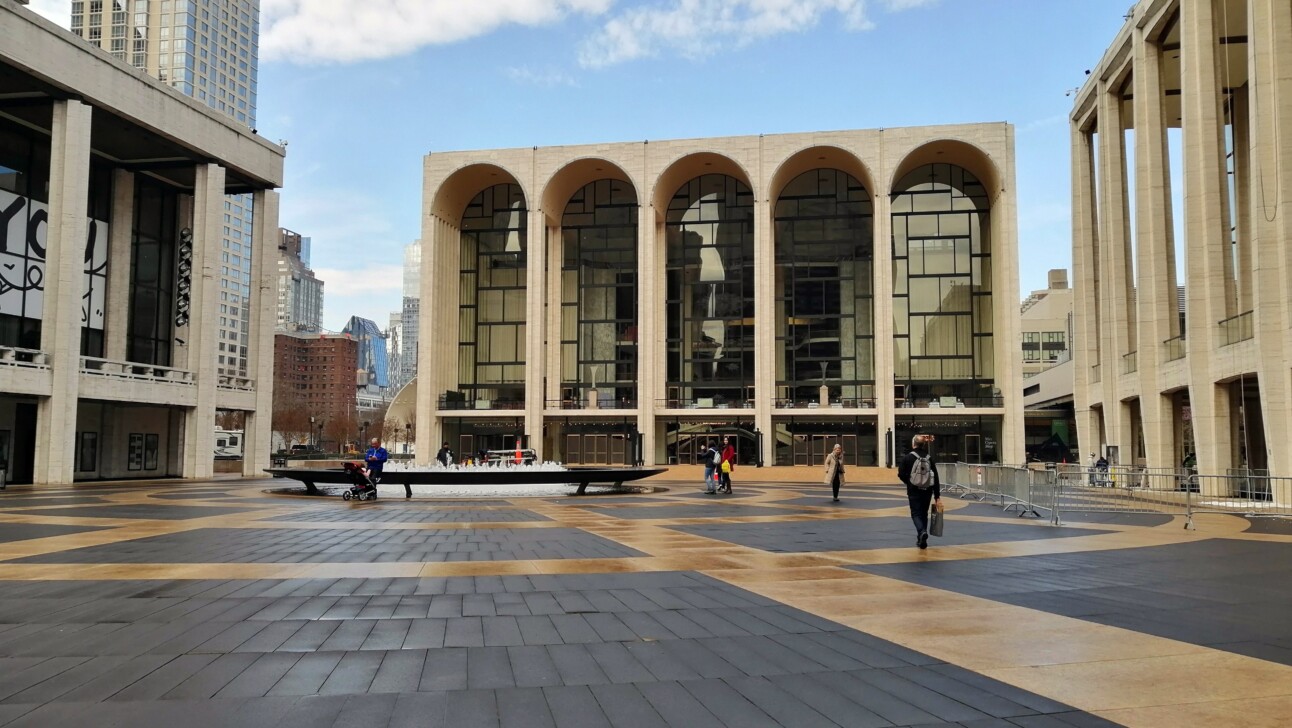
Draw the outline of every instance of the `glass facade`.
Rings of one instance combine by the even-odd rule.
[[[957,165],[933,164],[914,169],[895,186],[892,201],[892,227],[896,398],[901,406],[1001,406],[999,390],[995,387],[989,202],[983,185],[970,173]]]
[[[881,453],[877,437],[877,427],[875,418],[857,417],[844,420],[808,416],[800,417],[776,418],[774,422],[775,435],[774,450],[776,465],[823,466],[826,455],[838,444],[843,447],[845,464],[852,466],[875,466],[880,464]]]
[[[459,390],[474,408],[518,406],[524,403],[525,337],[526,326],[527,210],[523,193],[517,184],[499,184],[484,190],[469,203],[464,213],[461,226],[459,309]]]
[[[585,406],[590,389],[596,388],[599,407],[632,407],[637,398],[637,199],[629,183],[605,178],[585,186],[570,199],[562,219],[563,250],[561,284],[561,381],[563,406]]]
[[[135,223],[132,245],[129,336],[126,355],[130,361],[166,366],[171,366],[174,316],[175,252],[178,235],[177,224],[178,197],[173,189],[139,176],[136,188]]]
[[[749,187],[727,175],[711,174],[692,179],[675,192],[667,210],[666,307],[667,406],[678,407],[716,407],[741,406],[754,400],[754,199]]]
[[[830,401],[847,406],[874,406],[873,317],[873,215],[870,195],[857,179],[837,169],[816,169],[803,174],[788,183],[777,200],[775,211],[776,338],[777,344],[776,377],[778,405],[791,406],[819,400],[820,386],[829,386]]]

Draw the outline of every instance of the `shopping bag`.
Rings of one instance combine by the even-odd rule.
[[[731,464],[730,461],[723,461],[721,467],[721,472],[726,473],[732,472]]]
[[[943,537],[944,513],[940,507],[934,506],[930,512],[928,528],[928,533],[933,536],[939,537]]]

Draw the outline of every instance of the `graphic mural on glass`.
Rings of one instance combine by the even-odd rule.
[[[754,365],[754,199],[749,187],[731,176],[712,174],[691,179],[673,195],[667,215],[667,291],[666,295],[667,407],[724,408],[752,402]]]

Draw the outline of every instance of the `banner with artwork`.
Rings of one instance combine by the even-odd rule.
[[[42,317],[46,270],[48,205],[0,189],[0,314],[38,320]],[[90,219],[88,226],[84,257],[81,310],[81,325],[92,329],[103,330],[104,322],[109,227],[107,222]]]

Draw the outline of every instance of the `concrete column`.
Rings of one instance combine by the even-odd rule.
[[[261,190],[253,193],[253,240],[260,242],[253,247],[250,288],[255,298],[249,314],[249,342],[248,373],[256,385],[255,410],[245,414],[243,475],[249,477],[260,475],[270,465],[274,376],[274,331],[277,319],[277,298],[276,275],[277,246],[270,243],[278,232],[279,196],[277,192]]]
[[[1073,345],[1075,416],[1081,448],[1087,452],[1097,452],[1101,444],[1101,430],[1093,407],[1103,402],[1101,383],[1093,381],[1094,366],[1100,365],[1100,351],[1097,319],[1099,290],[1097,274],[1096,227],[1097,218],[1091,137],[1089,133],[1081,128],[1078,121],[1073,121],[1070,131],[1072,160],[1073,230],[1074,341]]]
[[[1198,464],[1201,472],[1223,472],[1233,464],[1232,440],[1227,391],[1216,386],[1210,362],[1221,341],[1218,323],[1228,315],[1227,295],[1233,290],[1229,263],[1229,219],[1226,211],[1228,198],[1223,119],[1219,90],[1216,10],[1213,0],[1200,0],[1181,5],[1182,116],[1186,247],[1187,251],[1187,319],[1186,323],[1192,417],[1197,445]]]
[[[563,285],[564,274],[562,270],[564,258],[562,230],[560,226],[554,225],[547,228],[547,258],[549,262],[544,289],[546,304],[545,315],[548,335],[545,340],[544,355],[547,373],[543,395],[545,400],[559,400],[564,377],[562,349],[563,329],[562,325],[564,292]]]
[[[877,458],[881,466],[891,457],[894,468],[905,450],[896,440],[894,390],[894,333],[892,227],[891,191],[888,186],[894,172],[886,166],[882,143],[880,166],[874,172],[876,189],[871,190],[873,221],[872,285],[873,297],[873,353],[875,388],[877,450],[884,452],[887,433],[892,432],[896,451]]]
[[[436,413],[439,395],[445,390],[446,373],[445,348],[452,348],[455,361],[457,356],[455,342],[460,341],[459,322],[456,306],[448,309],[444,289],[450,287],[456,291],[456,271],[446,271],[443,263],[444,251],[449,245],[445,231],[448,225],[433,213],[428,213],[422,223],[422,250],[419,281],[420,309],[418,324],[418,381],[414,437],[417,463],[428,464],[442,439],[440,421]],[[450,371],[455,379],[457,370],[455,365]]]
[[[1101,80],[1098,91],[1099,175],[1100,272],[1102,343],[1104,348],[1102,380],[1109,441],[1118,447],[1119,464],[1133,464],[1133,439],[1130,410],[1124,399],[1134,394],[1123,385],[1123,357],[1136,349],[1137,341],[1130,309],[1134,294],[1131,266],[1124,121],[1120,80]]]
[[[1164,341],[1178,335],[1178,321],[1175,285],[1174,238],[1166,120],[1163,107],[1164,94],[1161,81],[1161,48],[1147,38],[1145,29],[1139,28],[1134,37],[1133,114],[1135,122],[1135,170],[1137,269],[1138,273],[1136,315],[1139,321],[1138,332],[1139,386],[1147,465],[1153,467],[1169,467],[1178,464],[1173,413],[1170,399],[1161,395],[1160,368],[1165,362]]]
[[[773,313],[775,297],[774,199],[755,200],[754,224],[755,290],[755,365],[754,370],[755,404],[754,408],[755,426],[763,435],[763,459],[765,464],[773,464],[775,459],[775,433],[772,419],[773,399],[775,395],[775,357],[783,354],[775,345],[776,318]],[[759,179],[759,186],[766,192],[766,180]],[[743,462],[751,462],[747,456]],[[743,406],[743,392],[741,404],[736,406]]]
[[[994,365],[995,380],[1001,385],[1005,409],[998,453],[1003,462],[1020,463],[1025,462],[1025,432],[1021,369],[1022,365],[1018,347],[1021,339],[1020,322],[1016,302],[1020,301],[1019,286],[1017,218],[1015,183],[1013,127],[1007,127],[1006,134],[1010,137],[1003,148],[1011,151],[1006,165],[1001,168],[1001,187],[995,191],[991,212],[993,278],[992,282]]]
[[[544,347],[546,329],[545,282],[545,266],[547,249],[545,215],[541,209],[531,209],[527,215],[527,265],[526,269],[527,295],[525,390],[525,431],[529,437],[529,446],[537,452],[541,460],[543,447],[542,438],[544,379],[546,373]]]
[[[54,101],[50,148],[50,175],[41,339],[39,347],[50,356],[52,375],[51,396],[38,400],[34,477],[35,484],[68,484],[74,478],[81,340],[81,299],[83,292],[84,251],[88,233],[87,217],[92,108],[78,101]]]
[[[107,298],[105,304],[104,358],[122,362],[127,358],[132,249],[135,194],[135,174],[118,169],[113,171],[113,192],[109,238]]]
[[[1256,161],[1245,169],[1251,200],[1248,217],[1242,221],[1248,225],[1253,253],[1252,286],[1257,363],[1270,474],[1283,477],[1292,476],[1292,448],[1279,446],[1292,430],[1292,370],[1287,363],[1292,351],[1292,300],[1285,288],[1292,272],[1292,208],[1292,148],[1287,131],[1292,128],[1292,16],[1284,0],[1250,0],[1248,19],[1248,53],[1249,87],[1254,101],[1251,105],[1249,159]],[[1286,490],[1281,497],[1286,506]]]
[[[216,355],[218,348],[217,327],[211,324],[218,318],[220,253],[222,248],[223,206],[225,198],[225,169],[217,164],[201,164],[196,167],[193,206],[193,273],[190,323],[175,333],[186,342],[187,356],[183,366],[194,374],[197,390],[196,406],[185,412],[182,477],[201,479],[211,477],[213,470],[214,430],[218,374]]]

